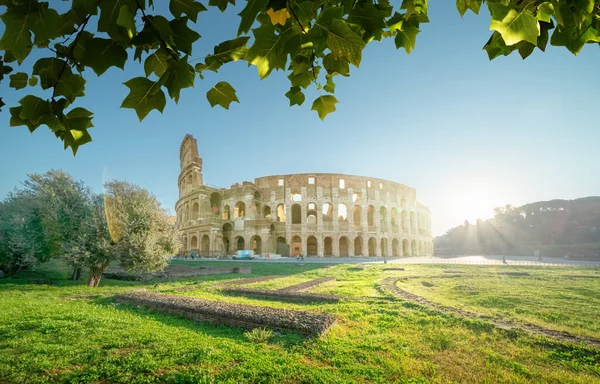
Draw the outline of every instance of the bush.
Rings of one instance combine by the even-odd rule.
[[[256,328],[252,330],[245,332],[244,335],[250,342],[258,344],[268,342],[273,336],[273,331],[269,329],[265,328]]]

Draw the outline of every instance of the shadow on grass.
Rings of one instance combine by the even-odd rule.
[[[101,306],[110,307],[120,311],[132,313],[143,317],[148,320],[160,322],[168,326],[183,328],[196,332],[200,332],[212,337],[219,338],[227,338],[239,342],[245,342],[250,343],[244,333],[249,330],[245,328],[231,326],[224,324],[216,324],[206,321],[197,321],[147,308],[140,306],[128,304],[115,303],[111,297],[99,297],[90,301]],[[271,340],[270,344],[275,344],[285,348],[289,348],[301,345],[313,338],[288,330],[275,330],[276,337]]]

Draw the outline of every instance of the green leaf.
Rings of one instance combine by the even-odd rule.
[[[152,54],[147,57],[144,63],[144,68],[146,77],[149,77],[153,72],[157,77],[161,77],[165,72],[169,66],[174,60],[163,48],[157,50]]]
[[[1,111],[3,106],[7,105],[3,102],[2,97],[0,97],[0,98],[0,113]]]
[[[197,1],[193,0],[170,0],[169,9],[172,14],[178,19],[182,14],[186,14],[194,23],[197,22],[197,16],[199,12],[206,11],[207,9],[203,4]]]
[[[35,35],[34,42],[38,47],[46,47],[50,40],[54,39],[61,35],[60,30],[62,22],[61,16],[59,15],[57,11],[48,7],[48,3],[39,3],[37,9],[31,12],[28,22],[29,27],[34,34]]]
[[[234,101],[239,103],[236,93],[235,89],[227,82],[222,81],[218,83],[207,92],[206,96],[212,108],[213,107],[218,104],[219,105],[226,109],[229,109],[229,105]]]
[[[554,26],[553,22],[548,23],[540,21],[540,36],[538,37],[537,46],[541,51],[545,51],[545,49],[549,40],[549,30],[554,28]]]
[[[229,4],[235,5],[235,0],[209,0],[209,6],[214,6],[218,7],[221,12],[224,12]]]
[[[128,36],[130,40],[136,33],[136,29],[134,15],[130,9],[127,5],[122,5],[119,10],[119,15],[117,19],[117,24],[127,29]]]
[[[38,97],[32,95],[28,95],[19,100],[19,103],[22,107],[19,114],[19,118],[25,121],[29,121],[34,127],[38,127],[40,124],[40,120],[45,116],[51,114],[51,108],[49,102]]]
[[[292,35],[300,32],[299,28],[290,24],[282,30],[280,30],[279,34],[275,34],[276,29],[271,23],[267,23],[256,29],[252,29],[255,37],[255,43],[249,48],[245,58],[248,63],[257,66],[259,76],[262,80],[269,75],[273,69],[285,69],[287,62],[287,54],[285,51],[285,44]]]
[[[208,55],[205,60],[206,67],[203,69],[208,69],[217,72],[222,65],[232,61],[240,60],[245,58],[248,51],[247,42],[250,37],[238,37],[238,38],[226,41],[214,47],[214,52],[212,55]]]
[[[106,72],[110,67],[114,66],[123,70],[128,57],[127,51],[119,44],[111,39],[95,38],[91,38],[91,33],[88,39],[80,38],[78,45],[74,51],[75,56],[82,64],[91,68],[99,76]]]
[[[33,76],[29,78],[28,84],[33,87],[37,85],[38,81],[37,77]]]
[[[522,41],[526,41],[536,45],[540,31],[538,22],[533,14],[525,8],[520,11],[501,4],[493,3],[488,3],[491,14],[490,30],[496,30],[501,34],[506,45],[510,46]]]
[[[69,65],[63,60],[52,58],[41,58],[33,65],[33,75],[39,75],[42,89],[46,89],[54,87],[54,96],[64,95],[70,102],[74,101],[76,97],[83,96],[86,82],[81,75],[73,74]]]
[[[93,127],[92,120],[93,113],[84,108],[78,107],[67,113],[62,121],[63,125],[70,135],[67,135],[68,139],[62,138],[65,142],[65,146],[70,146],[75,154],[80,146],[92,141],[90,134],[88,133],[88,129]]]
[[[130,108],[135,110],[140,122],[154,109],[155,109],[162,113],[166,104],[166,98],[164,92],[160,89],[160,85],[158,82],[154,82],[143,77],[136,77],[124,83],[130,90],[130,92],[121,105],[121,108]]]
[[[15,7],[14,6],[8,8],[6,12],[0,16],[0,18],[4,23],[4,32],[0,41],[0,49],[12,53],[12,54],[19,64],[21,64],[31,51],[32,47],[31,34],[28,25],[28,8],[23,6]]]
[[[386,18],[390,16],[392,8],[391,7],[383,8],[379,5],[375,5],[371,3],[358,3],[358,1],[348,16],[347,22],[361,26],[364,31],[362,38],[366,41],[377,40],[381,40],[383,31],[386,26]]]
[[[335,56],[346,60],[358,68],[362,57],[362,50],[365,46],[364,40],[353,31],[350,28],[346,22],[338,19],[332,20],[330,28],[328,29],[327,42],[327,46]]]
[[[81,21],[88,15],[97,15],[97,0],[73,0],[72,5],[72,9]]]
[[[17,90],[27,87],[28,77],[27,73],[19,72],[12,75],[10,75],[10,81],[9,86]]]
[[[468,9],[472,10],[473,13],[478,14],[483,1],[484,0],[456,0],[456,6],[462,18]]]
[[[333,81],[333,76],[328,74],[327,76],[326,74],[326,84],[324,87],[324,89],[326,92],[333,93],[335,92],[335,84]]]
[[[554,13],[554,8],[551,2],[542,2],[538,7],[536,18],[541,21],[547,22],[551,22],[551,17]]]
[[[526,59],[528,56],[532,54],[536,46],[537,45],[524,41],[518,42],[515,46],[518,50],[519,53],[522,58],[522,59]]]
[[[254,23],[255,20],[259,12],[263,11],[268,4],[270,0],[247,0],[247,6],[238,14],[241,18],[237,34],[238,36],[249,31]]]
[[[323,95],[314,100],[311,110],[316,110],[321,120],[323,120],[330,113],[336,110],[335,104],[339,102],[337,100],[334,96],[328,95]]]
[[[565,27],[558,25],[551,38],[550,41],[553,46],[564,46],[571,52],[576,55],[580,52],[584,45],[591,42],[595,43],[600,41],[600,37],[597,30],[593,28],[591,22],[586,22],[580,29],[576,26]]]
[[[483,49],[487,52],[490,61],[497,57],[501,55],[506,56],[516,49],[516,46],[507,46],[504,41],[501,34],[499,32],[495,31],[490,38],[486,44]]]
[[[402,46],[409,55],[414,48],[416,44],[416,39],[417,35],[420,31],[419,29],[404,21],[399,29],[397,29],[395,40],[395,45],[398,50]]]
[[[299,106],[303,104],[305,100],[305,96],[299,86],[294,86],[296,87],[291,87],[290,89],[285,95],[290,101],[290,106],[296,105],[300,105]]]
[[[11,115],[9,123],[9,126],[13,127],[16,126],[20,126],[24,125],[27,126],[30,132],[34,132],[39,125],[32,124],[30,120],[25,119],[21,119],[20,115],[24,107],[20,106],[18,107],[13,107],[9,109]]]
[[[111,38],[117,42],[125,44],[131,40],[128,29],[118,24],[119,17],[125,12],[121,7],[126,7],[131,14],[134,14],[137,8],[137,4],[136,0],[103,0],[98,2],[98,6],[100,10],[100,15],[98,21],[97,28],[99,32],[106,32]]]
[[[343,76],[350,76],[349,64],[347,60],[343,59],[338,59],[331,53],[326,55],[323,59],[323,64],[328,74],[332,75],[337,73]]]
[[[173,61],[162,76],[159,82],[167,87],[170,97],[178,104],[181,89],[193,87],[195,78],[195,72],[193,67],[188,64],[188,58],[187,56],[179,60]]]
[[[78,74],[73,74],[70,70],[68,71],[65,70],[59,80],[55,87],[55,91],[54,92],[55,96],[64,96],[70,103],[74,102],[77,97],[85,96],[84,92],[86,80],[82,76]]]
[[[178,50],[188,54],[188,55],[192,53],[192,44],[201,37],[197,32],[191,29],[187,25],[187,17],[183,17],[178,19],[172,20],[169,25],[174,34],[174,45]]]

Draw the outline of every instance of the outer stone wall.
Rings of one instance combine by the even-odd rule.
[[[308,256],[423,256],[432,255],[431,214],[428,208],[417,201],[416,190],[412,187],[382,179],[361,176],[324,173],[279,175],[256,178],[254,183],[248,182],[233,185],[228,189],[219,189],[203,185],[201,169],[202,161],[198,156],[196,140],[188,134],[183,141],[180,153],[181,171],[179,178],[180,198],[176,205],[177,224],[182,240],[181,253],[207,256],[231,254],[238,249],[254,249],[256,253],[276,253],[293,256],[301,253]]]

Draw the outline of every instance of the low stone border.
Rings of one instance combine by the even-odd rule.
[[[538,325],[527,323],[521,323],[513,321],[496,318],[486,315],[473,313],[459,308],[440,305],[420,296],[416,295],[397,287],[396,283],[403,279],[399,278],[388,278],[383,281],[381,287],[393,295],[404,300],[414,303],[435,311],[447,314],[452,314],[464,318],[482,320],[492,324],[498,328],[504,330],[519,329],[530,333],[555,339],[564,342],[574,344],[584,343],[585,345],[600,349],[600,340],[589,337],[579,337],[566,332],[549,329]]]
[[[197,321],[204,321],[216,324],[222,324],[249,329],[265,327],[282,330],[293,330],[308,335],[321,335],[335,323],[335,318],[331,315],[247,305],[221,302],[189,297],[154,293],[143,290],[139,290],[115,296],[113,299],[117,302],[134,305],[138,305],[161,312],[180,316]]]
[[[242,274],[251,274],[251,267],[192,267],[168,266],[162,271],[154,273],[130,273],[121,268],[109,268],[103,275],[104,278],[119,280],[134,281],[142,281],[154,279],[162,279],[188,277],[206,275],[225,274],[229,273]]]
[[[287,276],[279,275],[269,275],[267,276],[262,276],[244,279],[229,281],[225,281],[214,286],[217,287],[226,287],[234,285],[243,285],[266,281],[285,277]]]
[[[405,271],[405,269],[403,268],[399,268],[393,267],[391,268],[383,268],[383,271]]]
[[[342,297],[336,295],[326,294],[303,293],[299,293],[277,290],[267,290],[243,288],[226,288],[221,291],[227,294],[235,294],[253,297],[278,300],[289,302],[338,302]]]
[[[278,292],[297,292],[305,290],[317,285],[323,284],[323,283],[336,280],[335,277],[324,277],[312,280],[302,283],[276,290]]]
[[[512,272],[509,271],[505,272],[497,272],[501,275],[514,276],[530,276],[530,273],[526,272]]]

